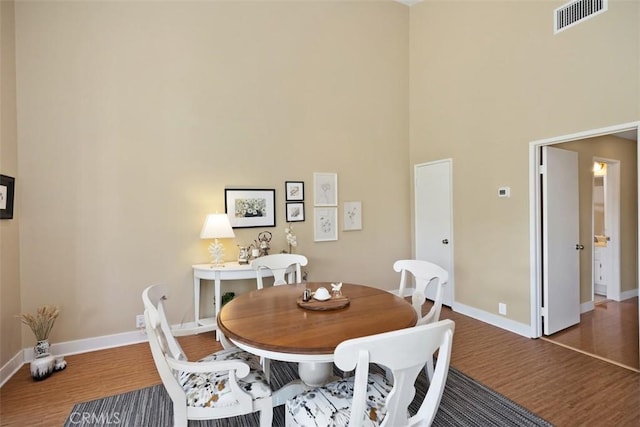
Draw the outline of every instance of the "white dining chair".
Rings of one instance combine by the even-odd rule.
[[[298,254],[288,254],[277,254],[262,256],[251,261],[251,267],[257,272],[257,288],[262,290],[263,284],[261,270],[268,269],[272,272],[274,279],[274,286],[290,283],[301,283],[302,279],[301,267],[307,265],[308,260],[305,256]]]
[[[393,265],[394,270],[401,273],[400,284],[396,295],[403,296],[408,292],[412,298],[412,304],[419,318],[417,324],[425,324],[438,321],[440,316],[444,292],[443,287],[448,283],[449,277],[448,272],[438,265],[429,261],[421,260],[406,259],[396,261]],[[426,300],[426,290],[429,285],[436,287],[433,305],[423,317],[422,312],[422,307]],[[407,284],[412,275],[415,282],[415,288],[408,288]]]
[[[393,266],[394,270],[401,273],[400,284],[397,294],[402,296],[410,293],[412,300],[412,305],[418,317],[417,325],[423,325],[439,321],[443,302],[444,291],[443,288],[448,282],[449,276],[448,272],[438,265],[428,261],[422,260],[405,259],[396,261]],[[435,286],[435,296],[432,306],[426,314],[422,315],[422,308],[426,300],[426,293],[428,286]],[[428,360],[425,365],[425,369],[430,380],[433,376],[433,360]],[[412,275],[415,283],[415,288],[408,288],[408,283],[411,278]]]
[[[236,347],[230,347],[212,354],[196,362],[189,361],[175,337],[181,335],[187,335],[194,331],[201,332],[201,328],[187,329],[171,329],[165,315],[164,302],[167,298],[167,285],[151,285],[144,290],[142,296],[145,312],[145,326],[152,354],[159,376],[173,403],[174,427],[187,427],[189,420],[219,419],[248,414],[260,411],[260,427],[271,427],[273,415],[272,410],[272,391],[261,368],[259,358]]]
[[[355,369],[355,376],[336,381],[321,387],[310,389],[288,400],[285,407],[285,426],[383,426],[390,427],[416,425],[431,426],[440,403],[448,375],[455,324],[448,319],[439,322],[345,341],[337,346],[334,353],[334,363],[340,369],[347,371]],[[432,358],[437,350],[438,356],[433,377],[418,410],[412,417],[409,413],[409,406],[415,397],[415,382],[428,358]],[[393,381],[388,381],[385,376],[369,372],[371,362],[386,367],[393,374]]]

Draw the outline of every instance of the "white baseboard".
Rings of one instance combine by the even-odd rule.
[[[23,350],[21,350],[3,366],[0,369],[0,388],[21,368],[24,363],[24,359]]]
[[[481,321],[528,338],[533,338],[533,332],[531,327],[529,324],[525,324],[511,320],[502,316],[491,313],[469,306],[460,303],[454,302],[452,309],[457,312]]]
[[[591,311],[595,309],[595,305],[594,301],[588,301],[584,303],[581,303],[580,308],[580,314]]]
[[[633,298],[638,297],[638,288],[622,292],[621,297],[621,301],[622,301]]]

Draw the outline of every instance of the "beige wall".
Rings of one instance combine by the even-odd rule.
[[[581,299],[583,303],[592,300],[592,272],[593,249],[592,218],[593,158],[600,157],[620,161],[620,274],[622,292],[638,288],[637,279],[638,264],[637,239],[638,234],[637,223],[638,214],[637,181],[637,142],[611,136],[604,136],[563,143],[556,147],[577,152],[579,156],[579,183],[580,223],[580,242],[584,244],[584,249],[580,255]]]
[[[399,278],[391,266],[397,258],[408,257],[410,234],[408,148],[408,7],[389,2],[19,2],[16,6],[18,120],[22,201],[21,255],[23,308],[30,311],[43,302],[59,304],[63,312],[51,335],[53,343],[133,330],[135,315],[142,313],[141,292],[150,283],[165,282],[171,286],[173,322],[193,320],[191,265],[208,261],[207,244],[198,238],[206,213],[224,210],[224,187],[276,188],[277,227],[272,229],[274,253],[285,248],[284,181],[304,180],[306,221],[295,225],[299,246],[296,251],[310,257],[309,279],[366,283],[383,288],[396,288]],[[340,201],[362,200],[363,231],[341,232],[337,242],[313,243],[312,172],[338,172]],[[226,241],[226,259],[237,257],[236,244],[250,244],[263,229],[238,229],[235,241]],[[25,331],[24,346],[31,345],[31,338]]]
[[[426,1],[412,7],[410,15],[410,90],[410,164],[445,158],[453,158],[453,176],[456,301],[497,315],[499,301],[508,304],[508,319],[530,324],[529,151],[530,141],[639,120],[640,116],[640,48],[638,26],[640,11],[638,1],[611,1],[607,12],[555,36],[552,30],[552,11],[563,2],[537,1]],[[511,186],[511,199],[497,199],[498,186]]]
[[[19,204],[19,195],[14,202],[14,219],[0,221],[0,368],[23,347],[20,336],[21,326],[20,320],[14,317],[20,306],[19,242],[18,224]],[[16,125],[15,57],[14,34],[14,3],[10,1],[0,1],[0,173],[17,178],[18,167]],[[15,183],[18,189],[21,183],[18,178]]]
[[[278,226],[274,230],[274,252],[284,248],[284,180],[305,180],[307,222],[296,224],[300,252],[310,257],[310,279],[363,282],[390,290],[399,279],[390,267],[395,259],[411,256],[411,165],[441,158],[453,157],[456,300],[475,308],[496,314],[498,301],[508,303],[510,320],[529,323],[529,266],[528,147],[530,141],[640,119],[638,2],[612,1],[608,12],[556,37],[551,34],[551,12],[560,2],[516,1],[427,1],[409,8],[394,2],[54,2],[19,2],[16,6],[17,124],[19,161],[21,308],[28,311],[43,303],[60,303],[63,313],[51,336],[53,343],[132,330],[135,315],[141,313],[140,292],[148,283],[169,282],[173,292],[173,322],[192,320],[191,264],[207,261],[206,245],[197,238],[205,213],[224,210],[224,186],[276,188]],[[312,172],[338,172],[340,201],[362,200],[363,231],[340,233],[338,242],[313,243]],[[261,229],[243,229],[225,246],[228,260],[236,256],[235,244],[249,244]],[[498,185],[512,187],[511,199],[496,199]],[[32,335],[23,330],[22,347],[32,345]]]

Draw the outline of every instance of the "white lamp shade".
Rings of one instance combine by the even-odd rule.
[[[234,238],[235,236],[228,217],[227,214],[216,213],[207,215],[206,219],[199,237],[203,239],[222,238]]]

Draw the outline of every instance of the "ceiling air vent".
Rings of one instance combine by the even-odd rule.
[[[554,10],[554,34],[555,34],[606,11],[608,0],[574,0]]]

